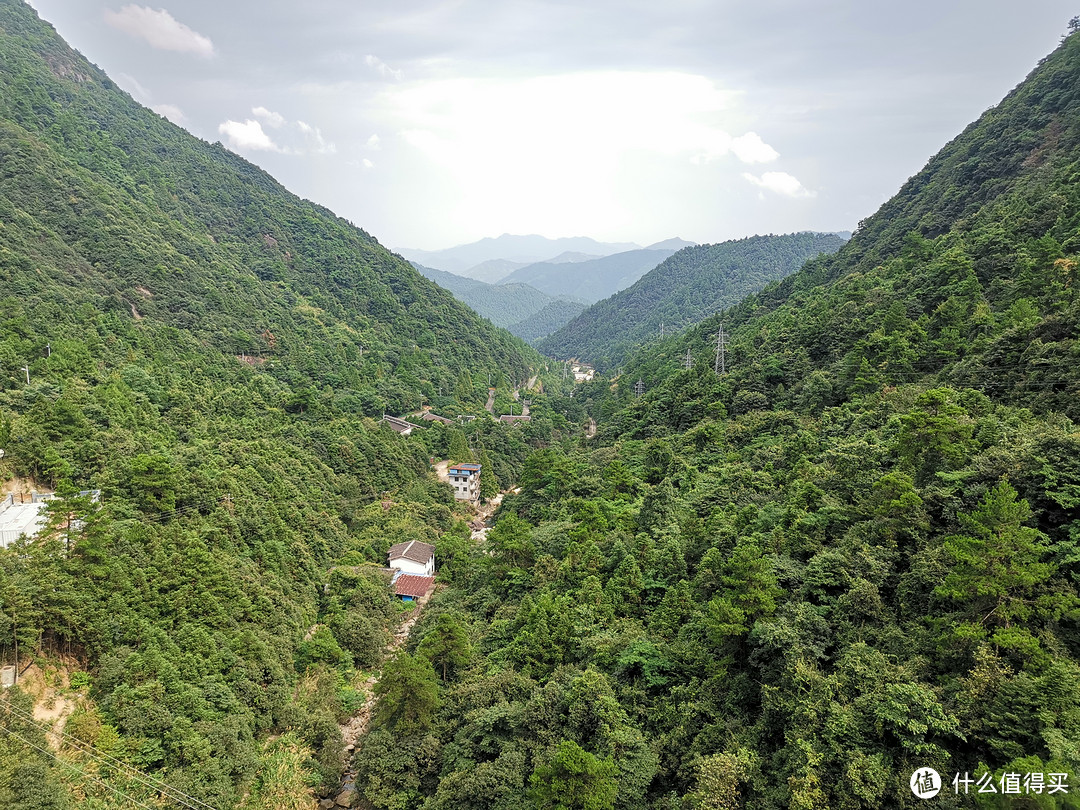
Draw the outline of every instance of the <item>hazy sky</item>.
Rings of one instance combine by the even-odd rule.
[[[392,247],[442,248],[508,232],[648,243],[675,236],[707,243],[757,233],[850,229],[885,201],[947,141],[1017,84],[1058,41],[1080,6],[1073,0],[910,0],[886,3],[873,0],[713,0],[164,0],[164,6],[90,0],[32,0],[31,4],[74,46],[140,101],[207,141],[219,141],[270,172],[294,192],[327,206]]]

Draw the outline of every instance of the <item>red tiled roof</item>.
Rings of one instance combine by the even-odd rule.
[[[388,552],[388,559],[391,561],[395,559],[402,558],[425,565],[434,556],[435,546],[419,541],[409,541],[392,545]]]
[[[398,596],[410,596],[414,598],[420,598],[426,595],[433,587],[435,578],[432,576],[423,576],[407,574],[400,574],[394,583],[395,593]]]

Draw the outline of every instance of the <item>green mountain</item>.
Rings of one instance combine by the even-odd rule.
[[[590,361],[600,370],[616,366],[638,345],[659,336],[662,327],[669,334],[733,305],[750,293],[797,270],[806,260],[821,253],[836,252],[845,241],[832,234],[798,233],[779,236],[757,236],[711,245],[700,245],[683,248],[646,274],[631,286],[595,304],[565,326],[540,342],[540,350],[555,357],[576,357]]]
[[[563,296],[591,303],[606,297],[630,285],[673,253],[671,249],[637,249],[579,262],[539,262],[514,271],[500,280],[500,284],[525,283],[554,297]]]
[[[789,808],[928,807],[911,789],[930,782],[941,808],[1069,806],[1080,771],[1080,377],[1076,362],[1080,317],[1080,35],[1073,33],[1027,80],[940,152],[841,248],[744,300],[722,315],[731,335],[726,376],[713,373],[719,315],[626,360],[621,377],[580,385],[560,408],[568,417],[596,419],[596,437],[535,452],[471,568],[433,603],[411,662],[429,670],[443,708],[417,714],[415,730],[378,717],[357,757],[359,785],[380,809],[421,801],[424,807]]]
[[[363,703],[350,667],[376,667],[400,611],[377,571],[389,543],[418,537],[439,544],[441,556],[469,530],[452,512],[452,497],[430,477],[428,457],[464,435],[435,428],[407,441],[373,419],[430,403],[443,412],[482,411],[489,382],[508,400],[510,382],[529,378],[536,353],[488,323],[351,224],[289,193],[264,172],[221,147],[199,141],[135,102],[62,40],[22,0],[0,0],[0,450],[0,484],[17,492],[55,488],[61,495],[45,537],[0,551],[0,661],[18,664],[31,688],[63,690],[56,705],[70,709],[56,764],[22,689],[6,690],[0,715],[0,807],[147,807],[161,800],[140,773],[150,773],[214,808],[263,807],[283,792],[301,802],[312,786],[337,781],[343,754],[338,724]],[[504,435],[483,421],[470,437],[475,448],[500,446],[496,476],[514,472],[515,459],[551,424],[538,397],[529,433]],[[100,504],[78,493],[100,489]]]
[[[421,265],[414,262],[413,266],[423,275],[448,291],[483,317],[528,342],[544,337],[565,324],[584,310],[586,305],[580,302],[550,296],[526,284],[506,284],[494,285]]]
[[[205,144],[134,103],[107,78],[53,36],[8,7],[7,48],[0,111],[3,120],[5,221],[17,226],[5,240],[5,289],[25,297],[54,285],[92,288],[101,310],[137,318],[143,329],[155,324],[178,329],[227,355],[263,355],[267,370],[295,388],[353,389],[365,414],[402,410],[422,386],[428,396],[454,387],[462,374],[502,368],[524,375],[526,361],[519,348],[488,326],[461,332],[458,323],[469,311],[362,232],[324,209],[290,195],[268,175],[218,145]],[[280,358],[305,356],[303,376],[290,376]],[[412,390],[406,392],[394,371],[405,362]],[[28,288],[14,272],[33,268],[39,274]]]

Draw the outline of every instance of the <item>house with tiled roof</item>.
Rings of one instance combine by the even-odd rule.
[[[448,425],[453,425],[453,420],[434,413],[430,411],[425,411],[420,418],[425,421],[433,422],[437,422]]]
[[[404,436],[409,436],[412,430],[415,426],[405,420],[384,413],[382,420],[385,423],[396,432]]]
[[[400,571],[404,574],[409,574],[421,576],[433,576],[435,570],[434,553],[435,549],[433,545],[420,541],[414,540],[396,544],[390,547],[388,554],[389,568]]]

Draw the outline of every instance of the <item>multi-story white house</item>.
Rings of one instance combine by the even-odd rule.
[[[474,503],[478,502],[480,495],[480,477],[481,465],[476,463],[448,464],[448,475],[450,483],[454,490],[454,495],[457,500],[469,501]]]

